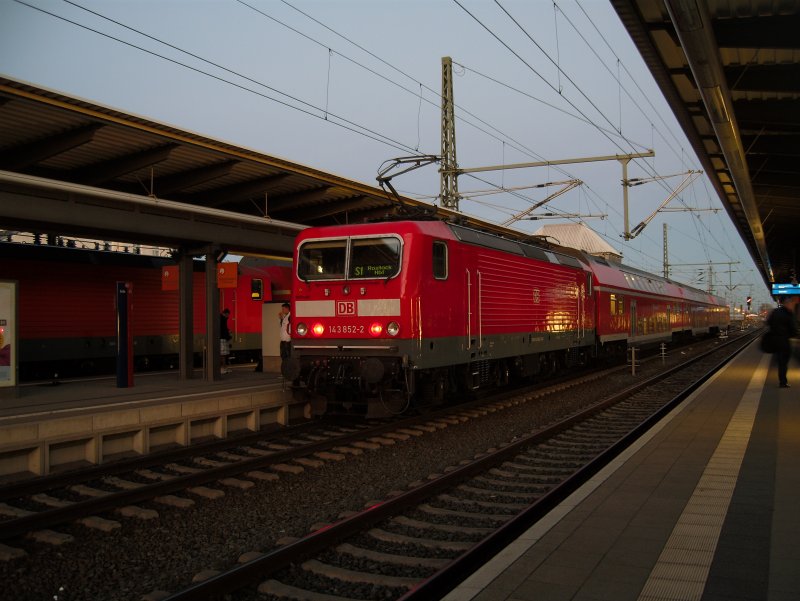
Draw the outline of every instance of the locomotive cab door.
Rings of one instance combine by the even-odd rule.
[[[481,327],[480,318],[480,272],[476,270],[467,268],[465,271],[465,281],[466,293],[464,297],[466,301],[465,313],[466,321],[466,335],[465,348],[469,353],[471,358],[477,357],[478,350],[480,346]]]

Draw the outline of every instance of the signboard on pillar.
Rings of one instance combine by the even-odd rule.
[[[162,288],[161,286],[162,291],[179,291],[180,266],[176,264],[177,265],[166,265],[162,266],[162,276],[161,280]]]
[[[221,289],[230,288],[237,289],[238,279],[238,262],[225,262],[217,264],[217,287]]]
[[[17,320],[17,282],[7,281],[0,281],[0,387],[7,387],[16,386],[17,382],[18,352]]]

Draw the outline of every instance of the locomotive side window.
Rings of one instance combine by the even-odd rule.
[[[442,241],[433,241],[433,275],[435,279],[447,279],[448,273],[448,263],[447,244]]]
[[[251,300],[261,300],[263,296],[263,280],[254,278],[251,281]]]
[[[347,239],[337,240],[311,241],[305,243],[300,247],[298,255],[298,277],[304,280],[323,280],[344,279],[347,243]]]
[[[401,248],[400,240],[394,237],[382,237],[380,238],[355,238],[351,240],[351,257],[348,277],[357,279],[366,278],[377,278],[388,279],[399,273],[400,264]]]

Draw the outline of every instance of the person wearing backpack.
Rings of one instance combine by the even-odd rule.
[[[787,378],[788,363],[791,355],[791,347],[790,338],[796,337],[798,333],[795,312],[799,297],[795,296],[786,296],[777,308],[772,311],[767,320],[772,346],[778,362],[779,388],[790,388]]]

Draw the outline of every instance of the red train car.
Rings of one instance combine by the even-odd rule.
[[[19,299],[19,364],[21,381],[114,373],[116,352],[115,281],[127,281],[133,284],[132,323],[136,371],[177,367],[179,323],[179,297],[177,291],[162,290],[162,267],[175,263],[171,259],[118,252],[100,251],[44,245],[0,243],[1,277],[18,281]],[[288,300],[291,277],[288,260],[239,264],[237,288],[220,290],[220,305],[231,308],[230,328],[234,338],[233,352],[237,361],[253,361],[260,358],[261,340],[261,304],[267,300]],[[197,364],[201,364],[205,338],[205,276],[203,263],[196,260],[193,278],[194,328],[194,346]],[[253,300],[252,293],[258,286],[254,281],[261,282],[261,297]]]
[[[598,326],[598,343],[606,354],[622,354],[631,345],[639,346],[670,341],[707,333],[714,333],[729,326],[729,309],[723,299],[702,291],[629,266],[609,262],[604,259],[583,254],[582,258],[592,269],[595,283]]]
[[[674,333],[712,331],[727,324],[727,313],[719,299],[625,266],[615,266],[573,250],[527,244],[442,221],[402,221],[306,229],[296,240],[293,321],[293,358],[284,364],[284,374],[316,399],[316,411],[324,411],[326,403],[380,405],[391,395],[439,403],[448,392],[506,383],[512,378],[549,374],[564,367],[581,364],[596,356],[618,354],[630,345],[671,339]]]

